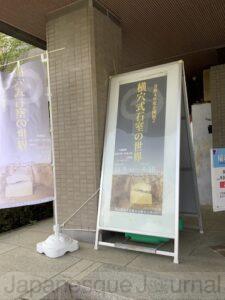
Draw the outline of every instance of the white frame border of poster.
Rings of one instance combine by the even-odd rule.
[[[106,126],[104,148],[101,179],[99,197],[99,201],[97,223],[96,233],[95,248],[97,251],[99,245],[123,249],[132,250],[161,255],[170,256],[174,258],[174,264],[179,262],[178,256],[179,252],[179,187],[180,165],[180,142],[181,120],[181,112],[182,90],[184,84],[182,76],[183,72],[183,61],[178,61],[172,63],[131,72],[115,76],[111,78],[109,92],[109,106]],[[176,130],[174,135],[175,143],[174,147],[175,155],[173,171],[174,177],[174,185],[173,200],[174,218],[172,226],[174,232],[170,233],[166,232],[165,234],[159,233],[158,235],[155,230],[129,230],[126,228],[120,228],[112,226],[101,226],[101,219],[102,217],[101,210],[105,200],[103,195],[104,189],[104,182],[107,171],[108,173],[108,168],[106,168],[106,164],[109,154],[107,150],[107,146],[109,142],[109,138],[112,133],[112,119],[109,114],[112,114],[112,109],[113,105],[115,113],[115,105],[117,105],[119,97],[119,88],[120,84],[132,82],[162,76],[167,74],[167,84],[166,105],[168,105],[168,97],[173,97],[173,101],[177,104],[175,117],[173,120],[173,126]],[[105,242],[101,240],[100,232],[104,231],[127,232],[137,234],[160,236],[168,237],[174,240],[174,251],[165,251],[150,247],[120,243],[113,243]],[[165,131],[168,125],[167,123],[169,120],[167,111],[167,107],[166,110]],[[151,215],[146,215],[150,219],[155,216]],[[169,138],[165,139],[165,146]],[[131,79],[130,81],[125,80],[127,77]],[[116,104],[112,101],[117,99]],[[114,121],[115,130],[116,132],[116,125]],[[139,216],[143,219],[143,214]],[[170,93],[169,93],[168,89],[170,89]]]

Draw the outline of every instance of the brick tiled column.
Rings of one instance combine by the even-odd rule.
[[[53,122],[55,145],[57,196],[59,213],[59,221],[62,222],[86,200],[99,186],[101,160],[103,144],[103,137],[106,113],[108,77],[119,71],[121,51],[121,30],[114,18],[110,13],[104,15],[105,9],[93,5],[92,1],[83,0],[50,14],[47,25],[47,39],[48,51],[55,51],[50,53],[50,77],[52,97]],[[83,208],[81,212],[68,223],[69,228],[94,230],[96,225],[97,207],[97,196],[96,199]],[[92,239],[94,233],[85,234],[83,230],[80,239]]]

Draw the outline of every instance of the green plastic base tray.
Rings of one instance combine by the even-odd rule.
[[[145,243],[158,244],[167,242],[171,239],[167,238],[160,237],[154,236],[150,236],[135,234],[129,233],[125,233],[125,237],[131,239],[132,241]]]
[[[168,238],[155,236],[149,236],[137,234],[127,233],[125,233],[125,237],[131,239],[132,241],[144,243],[158,244],[167,242],[171,239]],[[184,228],[184,220],[185,219],[181,218],[179,220],[179,229],[181,232]]]

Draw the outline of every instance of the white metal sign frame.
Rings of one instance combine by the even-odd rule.
[[[187,150],[190,161],[188,171],[184,167],[183,172],[188,174],[192,176],[189,178],[188,187],[189,193],[185,190],[180,190],[180,203],[190,202],[192,207],[190,213],[190,208],[183,212],[181,207],[180,210],[180,215],[189,216],[194,217],[198,219],[198,228],[201,234],[203,234],[203,226],[201,210],[200,206],[200,202],[198,186],[196,168],[194,154],[194,149],[193,140],[191,134],[190,121],[188,103],[188,99],[186,82],[184,65],[183,63],[182,70],[182,93],[183,91],[182,100],[182,104],[184,109],[183,116],[181,111],[181,122],[185,123],[186,129],[187,141],[188,146],[188,150]],[[192,200],[191,194],[194,196]],[[184,133],[181,129],[181,134]],[[182,171],[182,166],[180,168]],[[192,193],[189,192],[192,190]],[[181,156],[182,158],[182,151]]]
[[[99,245],[162,255],[174,257],[174,263],[179,263],[179,191],[180,169],[180,142],[181,120],[181,107],[182,97],[185,104],[185,111],[187,115],[187,98],[183,73],[183,61],[176,62],[123,74],[112,77],[110,83],[109,105],[107,118],[101,179],[96,233],[95,248],[97,251]],[[117,115],[119,96],[119,87],[123,84],[160,77],[161,76],[167,76],[166,109],[165,125],[164,168],[164,180],[167,184],[163,183],[163,207],[161,215],[137,214],[132,214],[131,218],[129,213],[117,212],[110,211],[110,204],[112,184],[113,165],[116,135]],[[174,240],[174,251],[165,251],[145,246],[135,246],[130,244],[105,242],[101,240],[100,235],[101,231],[127,232],[137,234],[168,237]]]

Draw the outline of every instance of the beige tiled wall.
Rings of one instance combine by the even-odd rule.
[[[52,98],[52,105],[55,146],[57,193],[59,212],[60,223],[82,204],[99,186],[100,170],[107,99],[108,77],[119,70],[121,46],[121,29],[110,18],[91,6],[89,1],[84,0],[49,15],[49,20],[47,24],[47,42],[50,60],[50,75]],[[95,229],[97,210],[97,198],[91,202],[75,217],[68,224],[69,228],[84,228]]]
[[[225,66],[224,64],[222,65],[214,66],[210,68],[210,89],[212,109],[212,120],[213,140],[213,147],[225,147],[225,107],[224,103],[225,99]]]
[[[101,165],[102,154],[104,138],[104,133],[105,127],[107,106],[108,94],[109,76],[112,76],[121,72],[121,54],[122,50],[121,35],[121,29],[111,21],[111,19],[105,16],[99,11],[95,8],[93,11],[93,16],[94,24],[93,22],[95,45],[95,62],[97,102],[96,106],[97,112],[95,115],[95,122],[98,126],[96,135],[98,139],[95,144],[98,146],[97,151],[98,157],[97,174],[99,174],[99,168]]]

